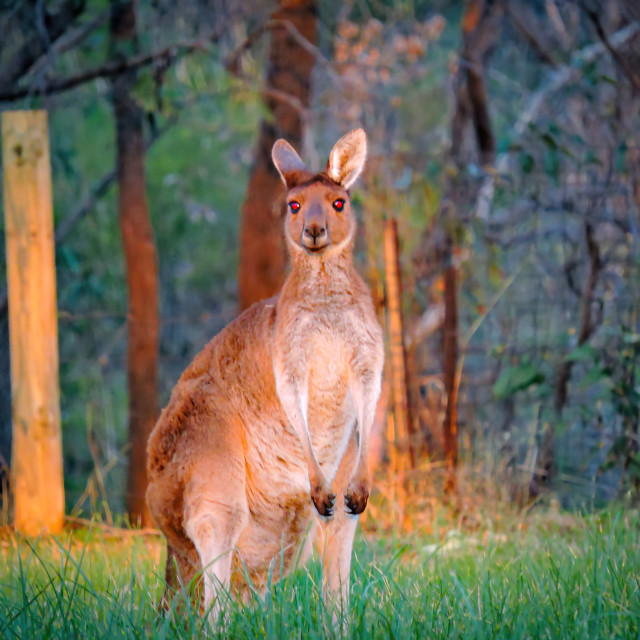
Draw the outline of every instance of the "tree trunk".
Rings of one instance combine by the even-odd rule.
[[[314,56],[295,41],[283,26],[272,30],[265,94],[270,117],[261,123],[254,164],[247,191],[247,197],[243,207],[240,243],[240,259],[238,281],[240,310],[244,310],[256,301],[273,296],[280,288],[284,280],[286,264],[286,253],[281,222],[284,211],[283,186],[271,159],[271,149],[280,136],[299,149],[302,141],[304,126],[303,115],[295,105],[309,106],[311,91],[311,75],[315,61]],[[276,20],[289,21],[311,44],[316,42],[317,21],[315,0],[280,0],[279,8],[272,17]]]
[[[128,290],[128,344],[127,363],[129,406],[129,460],[127,494],[127,509],[132,524],[149,525],[150,519],[145,500],[147,482],[146,467],[146,446],[149,434],[158,418],[158,286],[157,263],[153,232],[147,202],[145,179],[145,148],[143,136],[143,112],[130,94],[135,81],[135,72],[130,72],[115,79],[113,83],[113,100],[116,128],[117,152],[118,202],[119,218],[126,263]],[[134,3],[130,1],[112,0],[111,11],[111,30],[112,46],[116,54],[137,49],[137,39]]]
[[[471,145],[467,145],[469,124],[473,129],[479,163],[484,165],[493,162],[495,155],[495,141],[490,118],[484,76],[484,61],[499,32],[497,23],[502,11],[502,0],[467,0],[462,21],[462,46],[456,88],[456,98],[452,129],[451,159],[459,170],[450,178],[447,190],[446,206],[442,207],[443,245],[440,250],[444,272],[443,370],[444,383],[447,395],[447,405],[443,426],[443,442],[446,465],[445,494],[457,494],[456,470],[457,466],[458,428],[457,416],[458,384],[456,373],[459,354],[458,319],[457,299],[458,295],[458,269],[454,261],[456,225],[463,223],[458,218],[461,212],[470,207],[476,196],[477,188],[461,168],[468,164]]]
[[[564,408],[568,400],[569,384],[574,363],[572,360],[564,359],[557,369],[554,397],[554,407],[556,414],[556,420],[548,425],[543,433],[535,472],[530,483],[530,496],[535,497],[540,491],[541,486],[549,483],[555,475],[557,470],[555,451],[556,423],[561,422]],[[592,308],[599,277],[604,266],[599,246],[595,239],[595,230],[590,222],[586,221],[584,225],[586,246],[589,259],[589,269],[582,293],[580,329],[578,334],[577,345],[579,347],[587,343],[597,329],[601,320],[593,312]]]

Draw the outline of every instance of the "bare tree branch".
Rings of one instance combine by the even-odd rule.
[[[331,63],[324,55],[317,46],[310,42],[296,27],[290,20],[274,19],[258,27],[248,35],[244,42],[237,48],[235,52],[228,57],[225,65],[228,70],[235,74],[239,74],[240,62],[241,56],[253,47],[253,46],[266,31],[282,28],[286,29],[293,40],[302,48],[313,56],[316,60],[321,62],[331,68]]]
[[[585,236],[589,261],[589,272],[582,293],[581,318],[581,324],[578,336],[577,347],[585,344],[596,330],[597,324],[593,317],[592,306],[596,286],[599,275],[604,266],[599,247],[594,238],[594,229],[590,222],[585,221]],[[567,402],[568,386],[574,362],[565,358],[558,370],[554,400],[555,411],[560,413]]]
[[[36,37],[28,38],[9,59],[4,62],[0,71],[0,88],[13,86],[37,60],[47,51],[49,46],[64,34],[67,30],[83,12],[85,8],[85,0],[65,0],[55,14],[43,14],[40,21],[46,37]],[[38,17],[32,16],[36,21]]]
[[[604,29],[597,12],[590,8],[583,2],[581,5],[586,14],[594,26],[596,32],[602,43],[618,65],[636,91],[640,92],[640,77],[626,59],[610,41]]]
[[[65,217],[56,228],[54,236],[56,246],[59,245],[80,220],[82,220],[101,198],[106,194],[116,178],[116,171],[113,169],[105,174],[96,184],[94,188],[71,214]],[[0,302],[0,312],[2,307]]]
[[[297,111],[304,120],[308,120],[309,116],[309,109],[306,108],[300,99],[293,95],[273,88],[265,88],[260,90],[260,93],[263,97],[286,103],[296,111]]]
[[[564,21],[556,4],[555,0],[547,0],[545,3],[545,9],[551,24],[554,28],[557,35],[560,39],[565,49],[569,48],[571,44],[572,38],[567,29]]]
[[[507,11],[510,21],[518,32],[530,46],[537,56],[546,64],[552,67],[557,67],[557,61],[549,50],[549,44],[541,40],[539,34],[535,31],[536,24],[531,29],[531,11],[527,11],[527,15],[522,17],[523,6],[521,2],[515,6],[510,3],[507,6]]]
[[[207,50],[207,44],[204,39],[174,44],[156,51],[128,58],[113,60],[93,68],[65,78],[53,79],[42,87],[29,87],[17,89],[12,91],[0,92],[0,101],[13,101],[34,94],[42,94],[49,95],[63,92],[98,78],[110,78],[118,76],[126,72],[140,68],[161,60],[172,62],[178,55],[191,53],[198,50]],[[208,39],[214,39],[218,36],[217,32]]]
[[[405,333],[405,343],[408,349],[421,342],[441,328],[444,321],[444,304],[441,302],[430,305],[424,313],[417,319],[412,327]]]
[[[40,73],[51,59],[51,55],[59,55],[71,49],[80,43],[94,31],[105,23],[109,18],[110,11],[108,9],[100,13],[90,20],[65,33],[51,46],[50,50],[45,53],[26,71],[24,75],[31,75]]]
[[[526,106],[521,112],[512,129],[510,138],[512,142],[518,140],[524,133],[530,124],[535,121],[547,99],[579,75],[584,64],[593,61],[605,51],[604,43],[595,43],[581,49],[572,56],[570,64],[561,67],[550,72],[537,89],[530,97]],[[499,155],[495,163],[494,170],[488,174],[480,188],[475,208],[475,216],[484,220],[488,219],[495,188],[496,176],[507,173],[511,156],[508,151]],[[640,32],[640,23],[635,22],[614,33],[609,40],[612,46],[618,47],[628,41]]]
[[[113,59],[95,67],[64,78],[54,78],[49,80],[42,86],[32,86],[4,91],[0,91],[0,101],[10,102],[32,95],[50,95],[70,90],[98,78],[114,78],[126,72],[147,66],[163,60],[165,64],[171,64],[179,55],[185,55],[198,51],[207,51],[211,42],[215,42],[228,30],[230,21],[242,15],[241,12],[234,12],[206,36],[193,40],[178,42],[154,51],[127,58]]]

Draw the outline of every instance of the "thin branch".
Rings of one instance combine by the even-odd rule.
[[[155,51],[127,58],[115,59],[65,78],[56,78],[49,80],[43,87],[33,87],[33,86],[0,92],[0,101],[12,101],[32,95],[49,95],[64,92],[98,78],[113,78],[128,71],[141,68],[162,60],[167,64],[171,63],[180,55],[186,55],[198,51],[207,51],[210,43],[216,41],[228,30],[229,22],[243,14],[239,12],[231,14],[225,22],[219,25],[206,36],[198,39],[178,42]]]
[[[441,328],[444,321],[444,305],[442,302],[429,306],[425,312],[418,318],[411,330],[406,333],[405,338],[405,343],[408,350],[421,342]]]
[[[46,51],[49,51],[51,46],[51,42],[45,22],[45,13],[43,0],[36,0],[34,7],[35,15],[36,31]]]
[[[83,12],[86,4],[85,0],[67,0],[60,3],[58,11],[53,14],[47,14],[45,19],[44,36],[27,38],[22,46],[5,61],[0,70],[0,87],[8,87],[18,81],[24,74],[42,55],[46,55],[50,44],[58,40]],[[32,17],[37,21],[37,16]],[[37,6],[33,9],[37,11]]]
[[[71,49],[80,43],[94,31],[105,23],[109,19],[110,9],[106,10],[98,14],[92,19],[68,32],[58,39],[50,48],[50,50],[45,53],[26,71],[24,75],[33,75],[42,71],[46,66],[50,59],[51,54],[55,55],[59,55]]]
[[[314,57],[317,62],[322,63],[330,78],[336,83],[342,84],[343,80],[341,76],[337,73],[334,64],[324,55],[320,49],[306,38],[290,20],[275,19],[261,25],[248,35],[244,42],[226,59],[225,66],[228,71],[239,77],[242,77],[240,61],[243,54],[250,50],[263,34],[267,31],[283,28],[288,32],[290,36],[301,48]],[[292,104],[293,108],[298,108]]]
[[[591,62],[605,51],[605,45],[599,42],[586,46],[573,55],[569,64],[550,72],[530,98],[526,106],[521,112],[512,129],[510,137],[512,142],[518,140],[524,133],[530,124],[535,121],[547,99],[579,75],[582,67],[587,63]],[[507,174],[511,155],[508,151],[498,156],[493,170],[489,172],[481,187],[476,201],[475,216],[484,220],[488,219],[495,188],[496,175]],[[640,32],[640,23],[634,22],[615,33],[609,40],[612,46],[619,46],[628,41]]]
[[[116,177],[116,171],[113,169],[105,174],[98,182],[96,186],[91,193],[87,195],[74,211],[61,222],[57,227],[55,231],[55,246],[58,246],[75,225],[92,209],[100,198],[106,194]],[[6,315],[8,310],[8,291],[6,285],[0,291],[0,319]]]
[[[300,114],[303,119],[308,119],[309,110],[304,105],[300,99],[293,95],[276,89],[269,88],[265,88],[260,90],[261,95],[266,98],[270,98],[277,101],[286,103],[287,104]]]
[[[282,28],[286,29],[291,37],[297,44],[311,55],[317,60],[330,67],[331,63],[324,55],[317,46],[310,42],[296,27],[290,20],[275,19],[261,25],[248,35],[244,42],[237,48],[235,52],[228,57],[225,65],[227,69],[233,73],[238,73],[240,57],[250,49],[260,38],[267,31]]]
[[[531,14],[524,18],[521,16],[522,8],[520,4],[515,7],[508,3],[507,8],[508,15],[513,25],[539,58],[546,64],[552,67],[557,67],[557,59],[549,52],[547,43],[543,42],[535,30],[528,22],[527,18],[531,19]]]
[[[545,3],[545,9],[551,23],[555,29],[556,33],[560,39],[562,44],[566,49],[571,45],[572,38],[567,29],[564,21],[557,7],[555,0],[547,0]]]
[[[330,65],[330,61],[326,58],[319,48],[309,41],[295,26],[290,20],[273,20],[268,24],[268,28],[284,27],[292,38],[300,47],[304,49],[314,57],[325,64]]]
[[[114,169],[105,174],[98,182],[95,187],[72,213],[63,219],[56,228],[54,236],[56,246],[59,245],[80,220],[84,218],[87,214],[95,205],[107,192],[116,178],[116,170]],[[3,300],[0,300],[0,313],[2,310],[2,305]]]
[[[583,3],[581,3],[583,9],[594,26],[597,34],[604,46],[609,52],[636,91],[640,92],[640,77],[626,59],[610,41],[603,27],[597,12],[589,8]]]
[[[187,54],[199,50],[207,50],[205,40],[200,40],[171,45],[150,53],[142,54],[126,59],[112,60],[106,63],[71,76],[64,78],[51,80],[41,88],[28,87],[0,93],[0,101],[12,101],[32,95],[49,95],[64,92],[98,78],[109,78],[118,76],[128,71],[147,66],[159,60],[171,62],[180,54]]]
[[[99,200],[104,196],[115,181],[117,176],[115,168],[102,176],[93,189],[82,201],[71,214],[70,214],[56,226],[54,237],[55,246],[59,246],[71,231],[94,207]],[[145,149],[146,153],[160,137],[172,126],[177,122],[177,115],[167,121],[164,127],[156,131],[147,143]],[[8,310],[8,293],[6,285],[0,292],[0,320],[4,317]]]
[[[298,45],[319,61],[323,62],[332,72],[333,76],[338,77],[329,61],[316,46],[303,35],[290,20],[275,19],[265,23],[259,26],[247,36],[243,43],[226,59],[225,66],[227,70],[240,78],[248,80],[241,72],[240,58],[245,53],[254,46],[254,45],[266,31],[284,28]],[[267,87],[259,90],[262,97],[285,103],[295,110],[307,125],[310,121],[310,112],[299,98],[293,95],[277,89]]]
[[[62,242],[79,221],[83,219],[87,214],[95,205],[99,199],[105,195],[116,178],[116,168],[106,173],[98,182],[90,194],[88,194],[79,206],[69,215],[57,225],[55,232],[55,242],[56,246]],[[174,116],[166,122],[163,127],[155,131],[144,147],[146,153],[160,137],[177,122],[177,116]],[[0,314],[2,311],[2,298],[0,298]]]
[[[456,396],[460,387],[465,358],[471,340],[486,318],[511,286],[522,270],[527,260],[526,258],[515,270],[514,272],[504,279],[500,286],[482,313],[474,321],[467,331],[461,344],[460,353],[456,369],[455,378]]]

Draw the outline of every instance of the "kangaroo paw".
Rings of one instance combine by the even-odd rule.
[[[344,496],[346,509],[347,513],[354,515],[361,514],[365,510],[368,500],[369,494],[369,490],[367,486],[364,482],[358,482],[360,483],[350,484]]]
[[[312,488],[311,495],[312,500],[319,514],[324,517],[328,518],[333,515],[336,496],[329,490],[323,489],[321,485],[317,485]]]

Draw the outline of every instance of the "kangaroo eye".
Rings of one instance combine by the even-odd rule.
[[[297,212],[300,208],[301,205],[297,202],[296,201],[293,201],[289,202],[289,207],[292,213],[297,213]]]
[[[342,199],[336,199],[333,203],[333,208],[337,211],[342,211],[344,207],[345,201]]]

